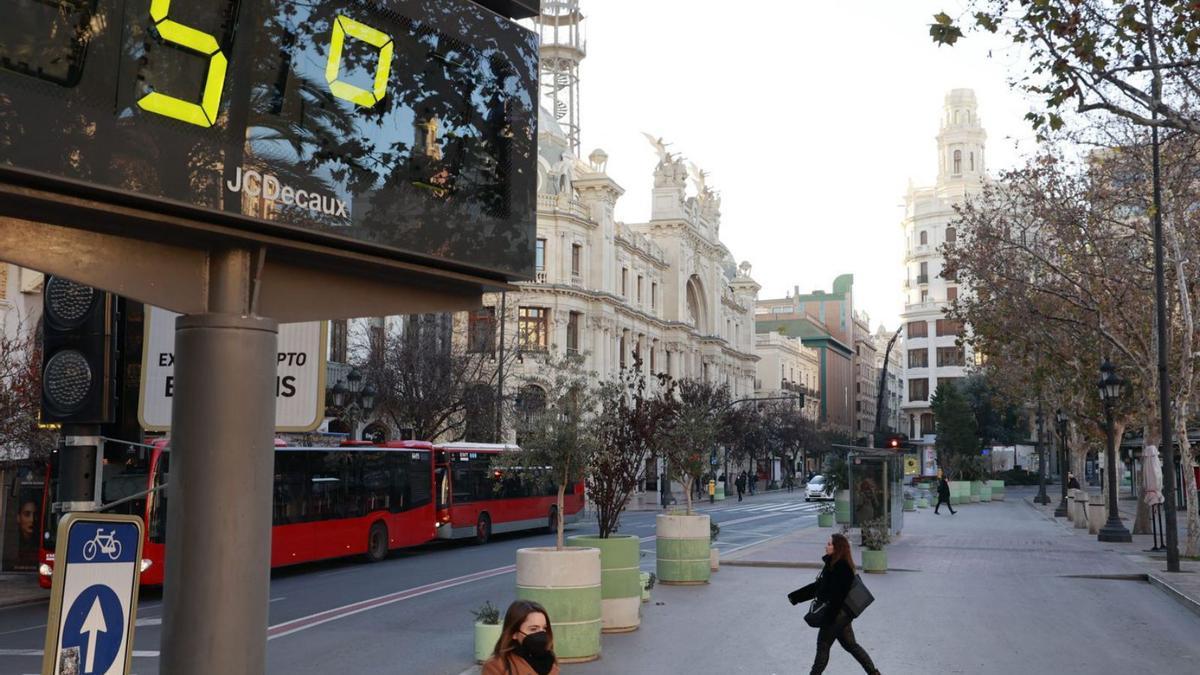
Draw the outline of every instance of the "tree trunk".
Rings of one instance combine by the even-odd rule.
[[[1152,526],[1150,520],[1150,509],[1144,499],[1145,486],[1143,482],[1141,491],[1138,495],[1135,517],[1131,529],[1132,534],[1152,534]],[[1143,428],[1143,463],[1145,459],[1145,448],[1150,445],[1161,445],[1161,439],[1155,429],[1157,424],[1153,421],[1149,421]]]
[[[1175,415],[1175,434],[1178,440],[1180,467],[1182,475],[1183,490],[1186,496],[1187,522],[1187,532],[1183,555],[1190,557],[1200,556],[1200,505],[1197,500],[1197,489],[1195,479],[1195,469],[1196,463],[1193,457],[1189,440],[1187,434],[1186,411],[1185,406],[1185,414]],[[1174,508],[1175,504],[1169,504],[1169,508]]]
[[[685,473],[681,476],[681,479],[686,497],[686,515],[692,515],[692,505],[693,507],[692,494],[693,479],[689,474]]]
[[[557,493],[556,516],[556,549],[560,551],[564,549],[564,524],[565,520],[563,516],[564,512],[564,497],[566,486],[565,479],[558,487]]]

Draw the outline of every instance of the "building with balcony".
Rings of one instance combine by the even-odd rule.
[[[855,437],[873,433],[875,428],[878,385],[878,367],[877,349],[870,327],[870,318],[866,313],[855,311],[854,316],[855,428]]]
[[[803,399],[803,412],[806,418],[815,423],[819,420],[820,406],[819,377],[820,373],[820,354],[818,350],[804,345],[801,338],[783,335],[777,332],[755,334],[755,352],[758,357],[755,396],[760,398],[793,396]]]
[[[956,237],[954,206],[979,193],[987,180],[985,154],[986,133],[982,125],[974,92],[969,89],[955,89],[946,94],[937,142],[938,176],[934,186],[910,187],[905,198],[905,215],[902,222],[906,243],[903,290],[905,299],[902,320],[904,325],[903,374],[905,393],[900,430],[925,447],[923,471],[931,471],[934,420],[929,401],[939,385],[965,377],[966,366],[972,357],[958,339],[963,327],[945,316],[945,311],[961,292],[966,292],[955,279],[944,274],[943,247],[955,245]]]

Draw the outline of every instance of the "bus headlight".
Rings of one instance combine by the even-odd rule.
[[[153,562],[151,559],[142,558],[140,565],[140,572],[144,572],[152,566]]]
[[[53,572],[53,568],[47,563],[43,563],[39,565],[38,570],[40,575],[44,577],[52,576]]]

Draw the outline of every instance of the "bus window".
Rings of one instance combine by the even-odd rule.
[[[373,453],[361,455],[362,471],[362,490],[366,512],[391,509],[393,505],[392,484],[393,469],[386,453]]]
[[[275,477],[273,518],[274,524],[281,525],[300,523],[307,520],[307,511],[308,473],[304,453],[294,452],[275,452]]]

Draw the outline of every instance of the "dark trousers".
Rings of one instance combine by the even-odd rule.
[[[935,506],[935,513],[938,513],[938,510],[943,503],[947,506],[951,513],[955,513],[954,509],[953,509],[949,498],[944,498],[939,496],[937,504]]]
[[[741,502],[743,497],[744,490],[741,486],[737,487],[737,493],[738,501]]]
[[[836,621],[832,624],[821,628],[818,633],[816,656],[811,671],[811,675],[818,675],[824,672],[828,662],[832,645],[835,640],[850,654],[854,657],[867,673],[875,673],[876,669],[870,657],[863,647],[857,643],[851,624],[847,623],[843,626],[840,621]]]

